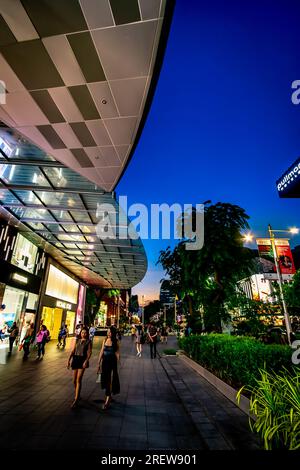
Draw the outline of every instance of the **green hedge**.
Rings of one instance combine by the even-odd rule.
[[[276,345],[266,345],[251,337],[240,337],[230,336],[226,334],[209,334],[207,335],[192,335],[188,337],[183,337],[178,340],[179,347],[182,349],[193,359],[227,383],[237,389],[243,386],[254,386],[256,383],[255,379],[260,377],[259,369],[263,369],[270,372],[273,371],[277,373],[281,371],[284,367],[288,370],[293,370],[292,357],[293,350],[288,346]]]

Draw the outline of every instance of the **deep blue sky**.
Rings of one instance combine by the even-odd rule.
[[[244,208],[250,217],[250,223],[253,233],[264,237],[269,222],[275,229],[300,225],[300,199],[279,199],[275,184],[276,180],[296,160],[300,152],[300,107],[291,103],[291,83],[300,77],[300,2],[296,0],[177,0],[167,47],[160,76],[148,118],[135,153],[117,189],[117,195],[127,195],[130,203],[139,202],[149,205],[153,203],[199,203],[208,199],[237,204]],[[155,266],[160,250],[170,244],[167,240],[157,241],[144,241],[149,263],[149,273],[135,291],[150,296],[150,290],[159,292],[159,281],[163,276],[162,270]],[[300,235],[291,240],[291,245],[300,244]]]

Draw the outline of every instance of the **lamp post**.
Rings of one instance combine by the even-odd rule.
[[[278,263],[274,232],[287,232],[293,234],[299,233],[299,228],[292,228],[288,230],[273,229],[269,223],[268,228],[269,234],[273,253],[276,270],[278,281],[280,293],[280,299],[282,303],[283,309],[288,340],[289,345],[291,345],[291,332],[292,332],[290,319],[287,308],[283,293],[282,284],[282,277],[280,268]],[[254,237],[250,234],[247,234],[244,238],[248,243]]]
[[[280,296],[283,308],[285,321],[289,345],[291,345],[291,330],[292,332],[290,318],[288,312],[286,304],[284,297],[282,286],[282,277],[280,268],[278,264],[277,254],[275,241],[275,237],[274,232],[289,232],[287,231],[289,230],[276,230],[272,229],[271,225],[269,223],[268,228],[268,229],[270,237],[272,249],[275,263],[276,271],[278,277],[278,281],[280,293]],[[290,232],[293,233],[294,232],[289,231]]]
[[[144,313],[145,299],[145,295],[142,295],[142,325],[144,325]]]

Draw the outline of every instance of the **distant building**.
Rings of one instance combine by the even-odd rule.
[[[160,301],[162,305],[163,306],[170,307],[174,305],[175,297],[174,293],[173,293],[171,288],[170,283],[168,280],[164,280],[161,285],[160,292]]]
[[[271,279],[266,279],[264,274],[254,274],[242,280],[238,283],[239,288],[243,290],[243,291],[248,299],[257,300],[266,302],[270,302],[275,301],[274,289],[272,283]]]

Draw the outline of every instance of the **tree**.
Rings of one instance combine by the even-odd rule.
[[[249,217],[241,207],[232,204],[219,202],[204,208],[205,238],[202,250],[185,250],[185,242],[180,242],[172,252],[170,247],[160,253],[158,261],[166,271],[170,279],[171,284],[177,294],[183,301],[189,314],[194,316],[201,306],[203,310],[205,329],[209,331],[221,331],[222,320],[228,319],[228,311],[226,307],[226,299],[235,291],[237,281],[249,275],[253,269],[252,261],[253,257],[252,251],[243,247],[243,239],[240,231],[249,228],[248,221]],[[192,218],[195,211],[191,214],[182,214],[181,219],[187,226],[186,217]]]
[[[105,296],[112,298],[120,295],[120,290],[116,289],[107,289],[95,287],[93,288],[91,287],[87,289],[86,299],[85,314],[86,320],[84,321],[88,324],[93,324],[96,316],[99,310],[101,302]]]
[[[149,322],[151,317],[157,313],[161,310],[162,306],[161,302],[158,300],[156,300],[149,303],[149,304],[144,307],[144,322],[145,324]]]
[[[292,282],[288,284],[283,284],[283,291],[286,302],[290,313],[292,313],[296,315],[300,313],[300,270],[298,270],[294,276]]]
[[[128,308],[130,313],[135,314],[133,313],[138,313],[139,309],[138,295],[132,295],[129,300],[129,308]]]

